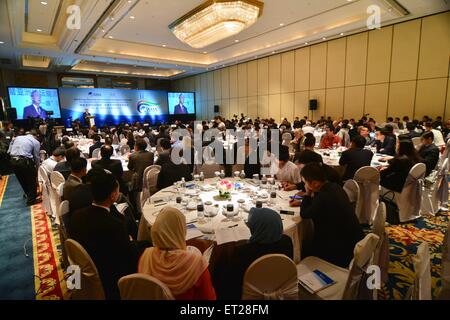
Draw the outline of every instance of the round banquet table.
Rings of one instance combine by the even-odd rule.
[[[294,260],[297,264],[300,260],[302,241],[304,236],[302,220],[298,208],[289,208],[289,196],[293,195],[298,191],[287,191],[277,190],[277,197],[272,201],[263,198],[262,194],[267,193],[266,186],[257,186],[252,179],[239,179],[231,178],[225,179],[234,182],[239,182],[243,188],[232,192],[231,200],[220,201],[216,199],[218,192],[216,186],[219,179],[214,178],[199,182],[191,183],[196,187],[180,189],[175,186],[168,187],[154,194],[143,206],[143,214],[139,225],[138,240],[151,240],[150,229],[160,211],[167,206],[178,208],[186,217],[187,224],[195,226],[202,234],[195,240],[207,240],[217,245],[228,244],[231,238],[225,237],[223,233],[229,234],[233,228],[239,236],[230,242],[249,239],[250,233],[246,224],[249,209],[255,206],[256,199],[263,201],[263,207],[271,208],[280,214],[280,210],[292,211],[295,215],[281,214],[284,233],[292,239],[294,250]],[[208,200],[213,204],[209,206],[205,205],[206,217],[202,219],[197,217],[197,203],[201,202],[205,204]],[[240,211],[232,218],[222,215],[227,210],[223,207],[231,203]],[[182,196],[189,205],[176,204],[176,196]],[[208,211],[212,211],[218,214],[212,217],[208,217]]]

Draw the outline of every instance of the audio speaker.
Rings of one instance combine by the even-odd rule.
[[[8,120],[16,120],[17,118],[17,112],[16,108],[8,108],[6,109]]]
[[[309,101],[309,110],[317,110],[318,106],[318,104],[317,99],[313,99]]]
[[[214,105],[214,111],[215,113],[219,113],[220,111],[219,112],[220,108],[219,110],[219,105]]]

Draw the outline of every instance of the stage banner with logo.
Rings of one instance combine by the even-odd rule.
[[[167,91],[143,90],[105,89],[59,88],[61,109],[63,118],[75,120],[79,119],[83,124],[84,120],[84,114],[87,109],[91,115],[95,117],[95,121],[97,125],[110,124],[117,124],[123,121],[127,122],[142,121],[163,121],[168,114],[167,95]]]

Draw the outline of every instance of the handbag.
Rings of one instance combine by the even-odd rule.
[[[384,195],[380,196],[380,202],[381,200],[384,204],[385,202],[386,210],[386,219],[389,224],[394,225],[400,224],[399,213],[399,209],[395,201],[394,202],[395,194],[393,191],[389,191],[384,194]],[[389,195],[392,194],[392,196]]]

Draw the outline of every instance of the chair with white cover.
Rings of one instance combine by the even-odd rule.
[[[125,276],[119,279],[118,284],[120,295],[122,300],[175,300],[169,288],[163,283],[157,279],[151,276],[144,274],[140,274],[136,273]]]
[[[92,158],[95,159],[99,159],[100,157],[101,148],[97,148],[93,150],[92,154]]]
[[[277,300],[298,299],[298,288],[297,271],[296,266],[292,260],[285,255],[279,254],[269,254],[261,257],[254,261],[246,270],[243,281],[242,300]]]
[[[358,183],[354,180],[352,179],[348,179],[344,184],[343,188],[347,195],[353,208],[354,208],[355,215],[359,212],[360,200],[360,191]]]
[[[378,170],[370,166],[366,166],[361,168],[357,170],[354,176],[354,180],[358,183],[360,190],[360,203],[357,209],[357,215],[358,219],[361,224],[371,224],[379,203],[380,175]]]
[[[70,265],[74,265],[79,266],[81,275],[80,284],[80,289],[73,289],[71,292],[71,299],[76,300],[105,300],[105,295],[101,280],[97,269],[89,254],[87,252],[78,242],[72,239],[67,239],[65,242],[65,247]]]
[[[51,185],[50,190],[50,203],[52,207],[52,217],[57,218],[56,222],[59,223],[58,214],[59,207],[61,202],[61,195],[62,195],[61,191],[63,186],[65,182],[65,178],[64,177],[60,172],[54,171],[50,174],[50,181]]]
[[[422,200],[423,188],[423,181],[425,177],[426,167],[424,163],[418,163],[412,167],[408,175],[402,190],[401,194],[395,193],[395,197],[399,210],[399,219],[401,223],[412,221],[420,217],[420,213]]]
[[[161,166],[157,165],[152,165],[147,167],[144,171],[143,180],[143,189],[140,197],[141,203],[141,207],[143,207],[145,203],[149,198],[151,196],[155,193],[157,192],[157,180],[159,173],[161,169]]]
[[[53,216],[53,214],[51,202],[51,186],[49,176],[49,174],[46,169],[42,166],[41,165],[38,169],[38,181],[40,185],[42,196],[43,205],[44,209],[49,216]]]
[[[45,161],[47,158],[47,152],[44,150],[40,150],[39,154],[41,162]]]
[[[361,284],[367,280],[367,268],[372,264],[373,256],[379,240],[378,236],[370,232],[367,236],[355,245],[354,253],[354,257],[350,265],[349,269],[339,267],[317,257],[310,256],[302,260],[297,266],[298,276],[300,277],[317,269],[324,273],[336,282],[336,283],[320,291],[315,294],[318,298],[326,300],[339,300],[372,299],[373,295],[367,287]]]
[[[70,209],[69,206],[69,201],[65,200],[66,201],[62,201],[59,207],[58,212],[58,217],[60,224],[59,222],[58,229],[60,238],[60,242],[63,243],[68,239],[67,227],[66,223]],[[65,247],[65,246],[62,246],[62,256],[64,264],[67,268],[68,264],[69,266],[68,261],[67,253]]]
[[[444,240],[444,244],[441,263],[441,288],[438,297],[441,300],[450,300],[450,222],[449,222]]]
[[[374,254],[373,264],[378,266],[380,268],[381,274],[380,278],[382,283],[386,283],[388,279],[389,257],[389,241],[388,236],[385,229],[386,219],[386,207],[385,203],[381,202],[377,210],[373,223],[373,233],[379,237],[379,241]],[[376,295],[373,296],[376,297]]]
[[[414,300],[432,300],[431,289],[431,285],[432,281],[431,278],[430,259],[429,246],[427,242],[422,242],[418,247],[416,255],[412,257],[414,269],[415,278],[414,276],[414,284],[410,288],[406,296],[407,299]]]
[[[435,181],[430,185],[426,185],[424,188],[422,203],[421,213],[422,215],[427,214],[433,215],[442,210],[447,210],[448,206],[449,189],[448,186],[448,172],[449,168],[448,163],[448,159],[444,159],[437,173]]]
[[[419,150],[421,146],[421,137],[413,137],[411,140],[416,150]]]

